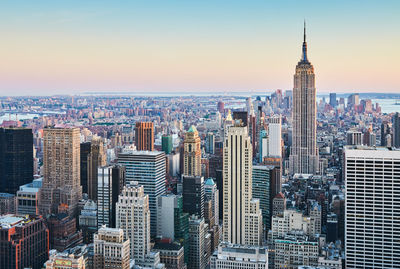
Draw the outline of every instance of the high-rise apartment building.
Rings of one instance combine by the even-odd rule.
[[[22,217],[10,214],[0,216],[0,268],[27,268],[40,269],[48,258],[49,250],[49,231],[46,226],[45,221],[42,217]]]
[[[392,145],[397,148],[400,148],[400,113],[398,112],[397,111],[393,117],[392,122],[393,134]]]
[[[400,268],[399,260],[400,256],[400,234],[398,230],[400,226],[400,178],[400,151],[387,148],[356,147],[346,146],[344,152],[345,162],[344,166],[345,172],[345,238],[346,260],[346,268]]]
[[[183,175],[192,176],[201,176],[201,142],[196,127],[191,126],[185,135],[184,144],[184,164]]]
[[[114,228],[108,228],[103,225],[94,236],[94,268],[99,269],[130,269],[130,243],[129,239],[124,239],[124,232],[122,229]]]
[[[149,200],[149,196],[144,193],[144,188],[132,182],[123,188],[122,192],[119,196],[118,202],[116,206],[116,227],[123,229],[125,239],[130,239],[130,244],[131,258],[135,259],[136,262],[143,262],[145,258],[150,252],[150,219]]]
[[[41,192],[40,214],[45,215],[52,213],[57,213],[59,206],[67,207],[69,215],[76,215],[78,203],[82,196],[82,188],[80,185],[80,130],[77,128],[44,128],[43,133],[44,144],[43,155],[44,177]]]
[[[153,122],[137,122],[135,128],[135,143],[137,150],[142,151],[153,151],[154,149],[154,126]]]
[[[292,140],[292,144],[289,163],[290,165],[290,173],[313,174],[317,172],[319,161],[316,140],[316,118],[317,114],[316,103],[316,93],[314,68],[307,58],[307,48],[305,26],[304,27],[304,37],[302,53],[302,57],[296,67],[294,78],[293,100],[292,119],[293,123]]]
[[[105,166],[98,168],[98,184],[97,191],[98,195],[97,204],[97,224],[99,228],[104,225],[108,227],[116,227],[116,204],[118,201],[118,197],[122,191],[125,184],[125,167],[120,165],[113,165],[111,166]]]
[[[33,135],[31,129],[21,128],[0,128],[0,192],[15,194],[18,190],[20,186],[31,182],[33,178]]]
[[[200,176],[183,176],[183,186],[182,190],[183,202],[183,210],[191,215],[194,214],[202,218],[204,217],[204,178]]]
[[[156,236],[157,230],[157,203],[158,197],[166,193],[166,161],[164,152],[150,151],[127,151],[118,155],[118,163],[126,167],[126,182],[137,181],[139,185],[144,186],[144,193],[149,195],[149,204],[151,215],[151,234]]]
[[[260,244],[262,233],[262,219],[261,212],[259,208],[259,200],[252,200],[252,146],[247,131],[247,127],[243,127],[231,126],[224,142],[223,159],[223,240],[234,244],[241,244],[256,245]],[[259,238],[255,242],[254,238]]]

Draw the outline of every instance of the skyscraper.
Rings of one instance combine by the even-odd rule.
[[[397,148],[400,148],[400,113],[398,112],[397,111],[393,117],[393,123],[392,121],[393,127],[393,134],[392,145]]]
[[[201,142],[196,127],[191,126],[185,135],[184,144],[184,164],[183,175],[190,176],[201,176]]]
[[[268,130],[268,156],[271,157],[281,158],[282,156],[282,147],[281,126],[281,116],[279,115],[274,115],[269,119]]]
[[[183,199],[183,210],[191,215],[195,214],[201,218],[205,217],[204,216],[204,178],[199,176],[195,177],[196,176],[183,176],[183,189],[182,193]]]
[[[377,148],[357,146],[347,146],[344,151],[345,161],[344,167],[345,171],[345,213],[345,238],[346,260],[346,268],[400,268],[399,262],[400,252],[400,234],[398,230],[400,226],[400,178],[400,151],[386,148]]]
[[[87,194],[88,192],[88,157],[91,151],[91,142],[85,142],[80,144],[80,180],[82,188],[82,192]]]
[[[104,225],[108,227],[116,227],[116,203],[118,202],[118,198],[125,184],[125,166],[115,165],[113,166],[106,166],[98,168],[98,187],[97,191],[98,195],[97,206],[97,222],[98,228]]]
[[[214,217],[216,226],[217,225],[219,225],[219,191],[216,184],[213,180],[212,178],[208,178],[205,182],[204,186],[205,192],[205,200],[207,200],[211,201],[212,206],[212,210]]]
[[[101,137],[93,137],[91,144],[91,149],[88,155],[87,166],[88,176],[87,181],[88,179],[88,193],[89,199],[96,201],[97,199],[97,194],[98,168],[106,165],[106,156],[104,148],[104,143]]]
[[[304,37],[302,53],[302,59],[297,63],[294,79],[293,100],[292,119],[293,123],[292,144],[290,158],[290,170],[291,174],[297,173],[310,174],[316,173],[318,170],[318,153],[316,145],[316,93],[314,68],[309,61],[307,57],[307,49],[305,25],[304,26]]]
[[[247,131],[247,127],[243,127],[231,126],[224,142],[223,157],[223,240],[235,244],[240,244],[257,245],[260,243],[262,234],[262,218],[259,206],[259,200],[252,200],[252,146]]]
[[[209,132],[206,137],[206,144],[205,149],[206,147],[206,153],[213,154],[215,153],[215,137],[214,133],[210,132]]]
[[[330,100],[329,98],[329,103],[332,108],[335,108],[337,105],[336,93],[330,93],[329,96]]]
[[[17,192],[20,186],[31,182],[33,178],[33,137],[31,129],[19,128],[0,128],[0,192],[4,192],[14,194]]]
[[[137,150],[142,151],[153,151],[154,149],[154,127],[153,122],[137,122],[135,128],[135,142]]]
[[[271,202],[270,179],[270,175],[272,168],[271,166],[263,166],[259,165],[257,166],[253,166],[252,175],[252,192],[253,198],[260,199],[260,209],[262,210],[263,222],[265,228],[270,228],[270,221],[271,213],[270,215],[271,207]]]
[[[78,203],[82,195],[82,188],[80,185],[80,130],[77,128],[45,128],[43,133],[44,139],[44,155],[43,160],[44,172],[43,185],[41,191],[41,198],[40,211],[43,216],[51,213],[57,213],[59,206],[67,207],[69,215],[76,215]]]
[[[151,234],[156,236],[157,228],[157,203],[158,197],[166,193],[166,161],[164,152],[150,151],[126,151],[118,155],[118,163],[126,167],[126,182],[137,181],[139,184],[144,186],[144,193],[149,195],[149,204],[151,215]]]
[[[166,154],[170,154],[172,151],[173,146],[172,137],[171,135],[165,135],[163,136],[162,137],[162,151],[166,152],[164,153]]]
[[[144,187],[131,182],[123,188],[122,192],[119,196],[118,202],[116,206],[116,227],[123,229],[125,239],[129,239],[130,241],[131,258],[135,259],[136,262],[143,262],[146,256],[150,251],[150,219],[149,200],[149,196],[144,194]]]

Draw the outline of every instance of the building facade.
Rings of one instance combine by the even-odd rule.
[[[345,163],[345,230],[346,268],[400,268],[399,262],[400,254],[400,234],[397,227],[400,227],[400,219],[396,216],[400,216],[400,151],[386,148],[353,147],[347,146],[344,151]]]
[[[309,61],[307,57],[307,48],[305,26],[304,28],[304,37],[302,55],[301,59],[296,67],[294,78],[293,100],[292,119],[293,123],[292,140],[292,144],[290,156],[290,173],[315,174],[318,170],[318,154],[316,140],[316,118],[317,114],[316,101],[316,93],[314,68]]]
[[[193,126],[191,126],[185,135],[184,144],[184,160],[183,175],[190,176],[201,176],[201,142],[198,133],[197,129]]]
[[[154,149],[154,126],[153,122],[137,122],[135,126],[135,143],[137,150],[142,151],[153,151]]]
[[[58,213],[59,206],[67,207],[68,214],[76,216],[78,212],[78,203],[82,196],[82,188],[80,184],[80,130],[77,128],[45,128],[43,131],[44,146],[43,151],[44,154],[43,158],[44,174],[43,183],[41,191],[41,195],[40,214],[45,215],[52,213]]]
[[[20,128],[0,128],[0,192],[15,194],[18,190],[20,186],[32,182],[34,169],[33,168],[33,138],[32,129]]]

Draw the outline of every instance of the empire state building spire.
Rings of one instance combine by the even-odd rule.
[[[308,63],[307,55],[307,51],[306,34],[306,23],[304,20],[304,37],[302,51],[302,55],[301,62]]]

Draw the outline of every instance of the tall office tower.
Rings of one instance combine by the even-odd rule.
[[[221,243],[218,247],[211,258],[211,269],[226,269],[247,268],[268,269],[268,249],[265,247],[250,246],[236,245],[224,243]]]
[[[154,127],[153,122],[137,122],[135,128],[135,142],[137,150],[142,151],[153,151],[154,149]]]
[[[305,26],[304,27],[304,37],[302,53],[302,57],[297,66],[294,78],[293,101],[292,118],[293,122],[292,143],[290,158],[290,173],[315,174],[318,170],[318,153],[316,143],[316,93],[314,68],[309,61],[307,57],[307,48]]]
[[[91,151],[91,142],[85,142],[80,144],[80,180],[82,188],[82,192],[88,194],[88,157]]]
[[[94,268],[99,269],[130,269],[130,243],[129,239],[124,239],[124,232],[122,229],[102,227],[98,231],[94,236]]]
[[[201,176],[201,142],[198,133],[197,129],[193,126],[191,126],[185,135],[184,144],[184,164],[183,175],[192,176]]]
[[[224,114],[224,102],[220,101],[219,101],[217,105],[217,110],[222,114]]]
[[[335,108],[337,105],[336,93],[330,93],[329,96],[330,100],[329,101],[330,106],[333,108]]]
[[[393,136],[392,143],[394,147],[399,148],[400,148],[400,115],[397,111],[393,117]]]
[[[0,192],[15,194],[18,190],[20,186],[31,182],[33,178],[33,135],[31,129],[19,128],[0,128]]]
[[[270,190],[270,180],[271,166],[264,166],[258,165],[260,166],[253,166],[252,175],[252,192],[253,198],[260,200],[260,208],[262,212],[263,225],[265,229],[269,229],[271,224],[270,225],[271,219],[271,206],[270,201],[271,203]]]
[[[231,126],[224,143],[223,156],[223,240],[235,244],[253,244],[254,238],[259,238],[258,243],[260,243],[262,235],[262,219],[261,212],[259,208],[258,200],[252,200],[252,148],[246,127]]]
[[[208,178],[205,182],[204,186],[205,200],[211,201],[212,210],[213,216],[214,214],[215,224],[218,225],[219,223],[219,191],[216,184],[213,180],[212,178]]]
[[[210,132],[208,132],[206,138],[206,144],[205,149],[206,147],[206,153],[213,154],[215,154],[215,137],[214,133]]]
[[[346,146],[344,151],[345,161],[344,167],[345,169],[345,238],[346,260],[346,268],[400,268],[399,260],[400,254],[400,234],[397,227],[400,227],[400,202],[399,198],[400,194],[400,151],[387,148],[357,147]]]
[[[144,193],[144,188],[132,182],[123,188],[123,189],[116,206],[116,227],[124,230],[124,235],[125,239],[129,239],[130,241],[131,258],[138,262],[143,262],[145,258],[150,252],[150,219],[149,200],[149,196]]]
[[[386,139],[387,135],[390,135],[390,127],[388,122],[383,122],[381,125],[381,144],[379,145],[384,146],[388,146],[386,141],[387,141]]]
[[[165,153],[154,151],[150,152],[144,151],[128,151],[118,155],[118,163],[126,167],[126,182],[138,181],[139,185],[144,186],[144,193],[149,195],[149,204],[151,215],[151,235],[156,235],[157,231],[157,203],[158,197],[166,193],[166,166]]]
[[[183,210],[191,215],[195,214],[201,218],[205,217],[204,216],[204,178],[199,176],[195,177],[196,176],[183,176],[183,186],[182,190],[183,202]]]
[[[88,156],[87,164],[88,174],[88,195],[91,200],[97,201],[97,191],[98,183],[97,185],[98,177],[98,168],[106,165],[106,155],[104,147],[104,143],[101,137],[93,137],[91,143],[91,150]]]
[[[194,215],[189,218],[189,249],[188,269],[203,269],[207,266],[205,252],[206,251],[205,246],[205,239],[207,231],[206,230],[206,225],[204,219]]]
[[[170,154],[172,152],[173,146],[172,136],[170,135],[163,135],[162,138],[162,151],[166,152],[164,153],[166,154]]]
[[[78,203],[82,196],[82,188],[80,185],[80,130],[77,128],[45,128],[43,132],[44,141],[43,158],[44,173],[43,184],[41,191],[41,195],[40,214],[45,215],[52,213],[57,213],[59,206],[67,207],[69,215],[77,216]]]
[[[281,116],[279,115],[275,115],[277,116],[273,116],[269,119],[268,130],[269,133],[268,138],[268,156],[271,157],[276,157],[281,158],[282,156],[282,146],[281,125]]]
[[[40,269],[48,258],[49,248],[49,232],[46,226],[45,221],[42,217],[28,217],[30,216],[21,217],[9,214],[7,215],[0,216],[0,268],[27,268]]]
[[[125,167],[120,165],[113,165],[111,166],[106,166],[98,168],[98,186],[97,191],[98,195],[97,206],[97,222],[98,228],[104,225],[108,227],[116,227],[116,204],[118,201],[118,197],[122,191],[125,184]]]

